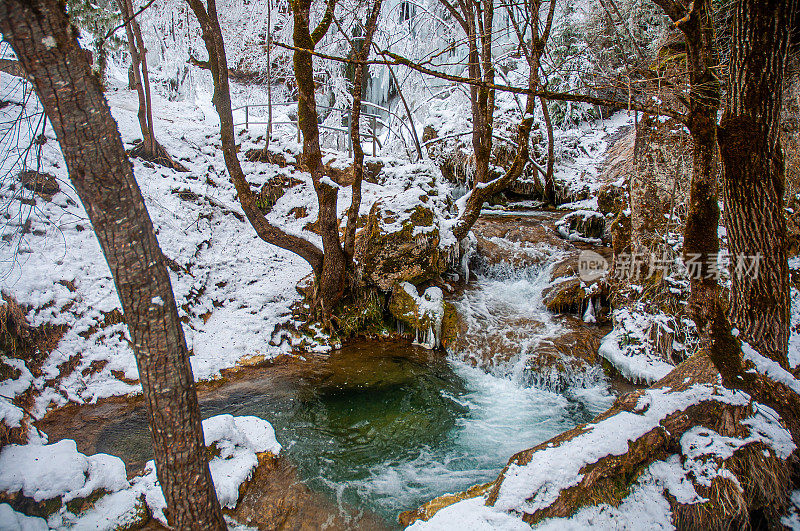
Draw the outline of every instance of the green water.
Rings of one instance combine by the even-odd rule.
[[[272,423],[285,452],[309,487],[347,506],[373,511],[394,525],[398,512],[413,508],[433,497],[493,479],[512,454],[547,439],[593,416],[595,408],[543,390],[521,388],[506,379],[497,378],[459,362],[445,359],[442,354],[402,345],[366,344],[349,347],[290,367],[276,367],[258,372],[258,377],[231,381],[210,392],[200,393],[203,418],[223,413],[258,416]],[[128,462],[140,464],[151,458],[150,442],[144,409],[137,409],[132,415],[102,429],[96,450],[121,457]]]

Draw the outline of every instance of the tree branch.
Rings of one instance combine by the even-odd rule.
[[[676,111],[650,107],[632,102],[613,100],[586,95],[551,91],[545,89],[537,90],[528,88],[500,85],[466,77],[451,75],[421,66],[404,57],[387,50],[379,50],[378,54],[393,60],[361,60],[330,55],[312,50],[297,47],[275,41],[275,45],[289,50],[305,52],[321,58],[344,63],[357,64],[399,65],[439,79],[495,90],[526,95],[530,94],[543,97],[551,101],[564,101],[586,103],[603,106],[623,108],[631,110],[636,110],[645,114],[659,116],[668,116],[682,122],[686,121],[686,116]]]
[[[311,38],[314,45],[318,44],[321,39],[327,32],[333,19],[334,12],[336,4],[336,0],[328,0],[326,12],[318,25],[311,34]]]

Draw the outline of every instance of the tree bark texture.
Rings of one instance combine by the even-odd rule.
[[[13,47],[25,70],[34,80],[36,90],[59,140],[72,182],[90,218],[114,279],[135,353],[151,428],[157,473],[169,510],[169,519],[177,529],[224,529],[225,525],[209,471],[191,365],[166,266],[141,194],[109,108],[85,55],[78,45],[76,31],[69,23],[63,5],[51,0],[3,0],[0,4],[0,30]]]
[[[690,280],[691,291],[689,305],[694,320],[703,339],[708,340],[708,326],[722,303],[717,279],[713,272],[719,249],[718,227],[720,216],[718,201],[718,176],[716,160],[717,147],[716,122],[721,96],[720,82],[714,70],[718,63],[715,42],[713,16],[710,0],[698,0],[688,5],[678,0],[654,0],[683,33],[686,39],[689,82],[688,111],[684,119],[693,140],[693,163],[687,219],[684,234],[684,261],[699,264]]]
[[[305,50],[313,50],[329,28],[334,14],[335,0],[329,0],[325,15],[312,33],[310,29],[310,14],[311,0],[292,0],[291,5],[294,23],[293,40],[296,47],[293,58],[293,66],[298,89],[298,122],[303,135],[303,161],[305,168],[311,175],[318,200],[318,229],[322,239],[324,256],[321,269],[316,275],[316,290],[317,302],[324,316],[329,314],[344,295],[347,288],[346,278],[349,261],[342,246],[339,231],[337,210],[338,186],[325,176],[319,139],[318,116],[316,108],[315,85],[313,70],[313,55]]]
[[[364,37],[360,50],[353,50],[356,60],[360,61],[355,68],[352,92],[352,98],[350,131],[351,141],[353,148],[353,179],[351,204],[347,212],[347,222],[343,248],[348,260],[352,260],[354,254],[356,229],[361,202],[361,191],[364,169],[364,154],[361,142],[360,125],[363,80],[368,75],[368,65],[364,62],[368,59],[382,3],[382,0],[375,0],[368,18]]]
[[[787,354],[790,319],[789,281],[785,217],[783,199],[785,182],[783,157],[779,142],[779,124],[783,79],[787,56],[791,18],[797,8],[797,0],[740,0],[736,5],[733,26],[733,45],[729,69],[729,90],[719,132],[719,142],[725,178],[724,182],[725,218],[733,263],[730,309],[730,318],[742,338],[762,354],[788,368]],[[739,257],[760,257],[749,260],[760,260],[757,274],[747,274],[734,268]]]

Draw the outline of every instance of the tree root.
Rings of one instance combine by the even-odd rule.
[[[164,147],[156,142],[153,151],[148,149],[145,142],[140,142],[128,152],[130,156],[158,164],[165,167],[173,169],[180,172],[188,172],[189,170],[181,164],[173,160]]]

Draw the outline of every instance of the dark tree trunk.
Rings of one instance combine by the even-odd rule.
[[[718,282],[712,271],[711,263],[716,261],[719,248],[718,228],[719,220],[717,166],[715,160],[717,140],[716,135],[716,118],[720,103],[720,83],[713,69],[717,66],[713,20],[710,0],[697,0],[687,8],[683,3],[673,0],[654,0],[673,21],[686,37],[689,74],[689,109],[685,120],[693,141],[693,164],[687,221],[684,233],[684,261],[699,264],[690,281],[691,291],[689,303],[693,318],[704,341],[709,341],[708,327],[722,304]]]
[[[349,263],[341,243],[339,232],[337,211],[338,187],[325,177],[319,140],[318,116],[316,108],[315,85],[313,70],[313,55],[305,51],[295,50],[293,58],[294,71],[298,89],[298,114],[299,126],[303,135],[303,162],[306,170],[311,174],[318,200],[319,213],[318,228],[323,244],[324,257],[321,271],[317,275],[316,292],[317,302],[324,316],[329,314],[344,295],[347,287],[346,277]],[[293,0],[291,4],[294,22],[293,40],[295,47],[311,51],[326,33],[333,18],[335,0],[329,0],[326,12],[322,20],[312,33],[310,29],[310,14],[311,0]]]
[[[723,191],[728,239],[734,256],[730,317],[720,304],[709,313],[709,354],[727,387],[744,390],[755,400],[773,408],[781,417],[796,444],[800,444],[800,395],[788,386],[764,374],[764,370],[743,359],[740,338],[748,343],[761,355],[787,368],[789,293],[783,205],[783,164],[778,137],[778,119],[782,94],[781,86],[787,55],[789,22],[797,6],[797,0],[761,2],[757,0],[739,0],[736,5],[727,99],[718,135],[725,178]],[[736,274],[736,254],[753,255],[762,255],[757,275]],[[739,338],[733,337],[732,326],[739,330]]]
[[[115,282],[135,352],[150,422],[157,472],[169,510],[169,519],[177,529],[224,529],[225,525],[209,472],[191,365],[168,274],[151,222],[109,108],[62,5],[52,0],[3,0],[0,4],[0,30],[13,47],[25,70],[34,80],[37,92],[59,140],[72,182],[91,220]]]
[[[733,263],[730,318],[742,338],[762,354],[788,368],[787,352],[790,318],[789,282],[786,241],[786,223],[783,207],[784,181],[784,163],[779,141],[779,121],[784,71],[786,63],[791,18],[797,6],[796,0],[772,0],[768,1],[740,0],[736,5],[733,28],[733,48],[730,60],[730,87],[720,127],[719,140],[725,179],[725,217]],[[757,275],[735,270],[739,257],[760,257]]]
[[[345,293],[347,286],[347,273],[349,261],[343,250],[338,229],[337,206],[338,186],[325,176],[319,139],[313,73],[313,57],[309,52],[295,51],[294,67],[299,96],[298,109],[299,125],[303,135],[303,166],[311,175],[319,205],[318,229],[323,241],[323,250],[301,237],[287,233],[269,222],[258,206],[238,160],[233,124],[227,63],[223,39],[216,8],[215,0],[187,0],[200,23],[209,60],[205,62],[194,60],[195,64],[211,70],[215,87],[213,101],[220,118],[221,139],[226,166],[235,185],[240,203],[252,226],[264,241],[296,253],[311,265],[316,278],[316,304],[323,314],[329,314]],[[309,31],[310,1],[301,0],[292,4],[295,46],[311,50],[327,31],[333,18],[334,0],[330,1],[324,17],[313,33]]]
[[[350,133],[354,156],[353,169],[352,199],[347,214],[347,222],[343,248],[348,260],[352,260],[354,254],[356,229],[361,202],[361,188],[364,170],[364,152],[361,144],[360,121],[363,81],[368,74],[368,64],[363,62],[368,59],[381,7],[382,0],[375,0],[367,21],[365,33],[360,50],[352,50],[355,59],[362,62],[358,63],[355,68],[352,92],[352,99]]]
[[[189,4],[199,21],[209,58],[207,63],[198,63],[211,71],[214,82],[213,102],[220,119],[221,140],[225,162],[232,181],[236,189],[239,201],[249,221],[260,238],[269,243],[293,252],[307,261],[316,273],[322,270],[323,253],[317,246],[302,238],[286,233],[279,228],[269,223],[264,214],[256,204],[256,199],[246,179],[237,156],[230,96],[227,61],[221,29],[219,23],[214,0],[208,0],[208,10],[201,0],[188,0]]]
[[[554,166],[555,162],[554,143],[554,132],[551,118],[547,102],[544,98],[540,98],[540,102],[545,123],[548,141],[548,149],[546,169],[544,177],[545,182],[544,191],[544,200],[553,205],[556,205],[556,199],[554,177]]]
[[[502,176],[487,182],[478,181],[466,198],[465,206],[453,228],[454,235],[459,241],[465,237],[479,216],[483,204],[494,195],[504,190],[520,176],[529,160],[529,140],[537,94],[541,85],[538,71],[541,57],[544,51],[552,25],[556,1],[551,0],[549,11],[540,35],[539,30],[539,11],[542,4],[540,0],[535,0],[531,9],[532,17],[531,27],[533,34],[529,47],[523,46],[530,66],[528,85],[529,91],[523,116],[517,134],[517,153],[511,167]],[[494,97],[486,92],[485,97],[486,105],[485,110],[493,113]],[[446,0],[440,0],[459,22],[463,19]],[[512,22],[521,42],[524,35],[511,15]],[[481,128],[488,124],[488,135],[491,139],[491,118],[482,122]],[[473,138],[483,138],[484,133],[478,134],[473,131]],[[494,76],[493,69],[489,75],[493,84]],[[473,128],[476,127],[475,115],[473,111]],[[466,30],[470,27],[467,23],[461,23]],[[491,46],[484,44],[484,50],[490,50]],[[478,149],[476,146],[476,165],[478,162]],[[483,19],[490,22],[491,16]]]
[[[131,67],[129,74],[133,87],[137,92],[139,105],[138,118],[143,139],[142,143],[138,145],[131,151],[132,155],[181,171],[187,171],[183,166],[173,160],[164,148],[156,141],[154,129],[151,94],[145,47],[138,21],[132,16],[135,14],[131,0],[117,0],[125,25],[129,53],[131,57]]]
[[[124,25],[128,44],[128,51],[131,57],[131,65],[129,73],[129,77],[133,82],[131,88],[136,89],[139,105],[137,115],[143,139],[142,141],[145,146],[150,146],[152,142],[152,135],[151,124],[148,119],[147,102],[144,89],[144,83],[142,78],[141,59],[136,37],[134,35],[133,27],[131,18],[133,13],[128,11],[128,4],[127,0],[118,0],[117,3],[123,19],[129,21]]]

